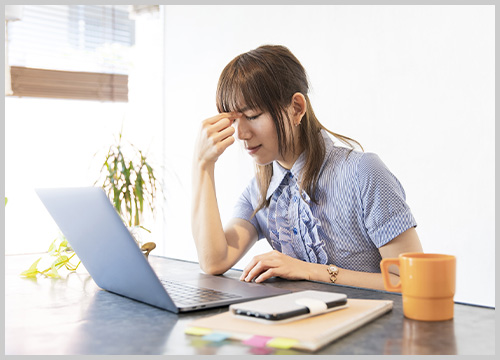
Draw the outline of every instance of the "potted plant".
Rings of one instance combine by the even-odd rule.
[[[140,246],[152,250],[151,247],[155,244],[142,243],[142,231],[151,232],[142,225],[144,212],[147,208],[154,217],[155,211],[155,201],[160,190],[160,184],[156,177],[155,172],[142,151],[129,142],[127,147],[129,151],[125,155],[122,140],[122,132],[120,132],[117,143],[110,146],[101,169],[99,178],[93,185],[100,184],[105,191],[112,202],[115,208],[129,228],[132,234]]]
[[[101,167],[99,176],[94,185],[98,184],[105,190],[113,205],[124,221],[128,226],[131,233],[146,257],[157,245],[153,242],[143,241],[143,232],[151,232],[142,225],[145,209],[149,210],[154,217],[156,201],[161,192],[161,185],[153,168],[149,163],[145,154],[131,143],[123,145],[122,140],[122,131],[120,131],[117,142],[109,147],[104,162]],[[20,274],[26,277],[35,277],[40,274],[55,278],[60,277],[58,270],[64,266],[67,270],[72,271],[76,270],[81,262],[74,264],[70,260],[76,255],[64,237],[61,233],[51,244],[47,252],[50,257],[55,257],[50,266],[43,270],[38,269],[40,258],[33,263],[28,270]]]

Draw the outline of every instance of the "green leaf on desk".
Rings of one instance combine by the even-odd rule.
[[[59,252],[64,251],[66,251],[68,247],[68,241],[64,238],[60,245],[59,246],[58,252],[59,250]]]
[[[54,278],[61,278],[61,275],[56,271],[63,267],[70,271],[75,271],[81,263],[80,261],[75,265],[69,261],[76,255],[64,236],[61,233],[59,237],[52,241],[47,252],[47,256],[40,258],[32,264],[30,268],[19,275],[29,277],[35,277],[39,274]],[[43,270],[36,269],[41,258],[46,258],[51,259],[49,258],[56,259],[52,262],[51,266]]]
[[[21,276],[30,277],[36,277],[36,276],[39,271],[37,270],[37,266],[39,262],[42,258],[40,258],[34,262],[29,269],[25,271],[20,274]]]
[[[57,273],[56,265],[55,267],[56,262],[55,262],[50,266],[52,267],[46,270],[48,270],[45,274],[50,277],[55,278],[60,278],[60,276],[58,272]]]
[[[69,259],[68,256],[64,255],[62,255],[53,262],[53,267],[57,269],[61,268],[64,264],[68,262]]]
[[[50,245],[48,250],[47,251],[49,254],[53,252],[55,248],[55,243],[57,240],[58,239],[54,239],[54,240]]]

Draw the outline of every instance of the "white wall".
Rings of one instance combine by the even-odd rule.
[[[407,194],[407,200],[418,222],[417,229],[425,251],[457,255],[457,291],[455,300],[491,306],[495,305],[494,139],[494,6],[165,6],[165,139],[167,178],[169,184],[166,248],[166,256],[197,260],[190,229],[191,159],[195,135],[200,121],[216,114],[215,89],[220,71],[236,55],[266,43],[286,45],[298,57],[308,72],[312,87],[311,100],[320,121],[332,130],[358,139],[367,151],[377,153],[402,182]],[[232,205],[254,172],[251,159],[236,145],[219,159],[216,176],[219,205],[224,222],[230,217]],[[243,267],[251,256],[270,249],[264,240],[236,267]]]

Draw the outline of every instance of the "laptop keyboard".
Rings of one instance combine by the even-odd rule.
[[[160,279],[160,281],[174,302],[189,305],[231,299],[242,297],[235,294],[227,293],[211,289],[203,288],[173,281],[164,279]]]

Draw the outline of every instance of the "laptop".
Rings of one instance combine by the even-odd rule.
[[[154,270],[101,187],[81,187],[79,188],[67,188],[35,189],[37,194],[79,258],[97,285],[104,290],[160,308],[177,313],[223,306],[250,300],[284,294],[292,291],[254,283],[247,283],[227,277],[204,274],[201,270],[194,272],[164,271]]]

